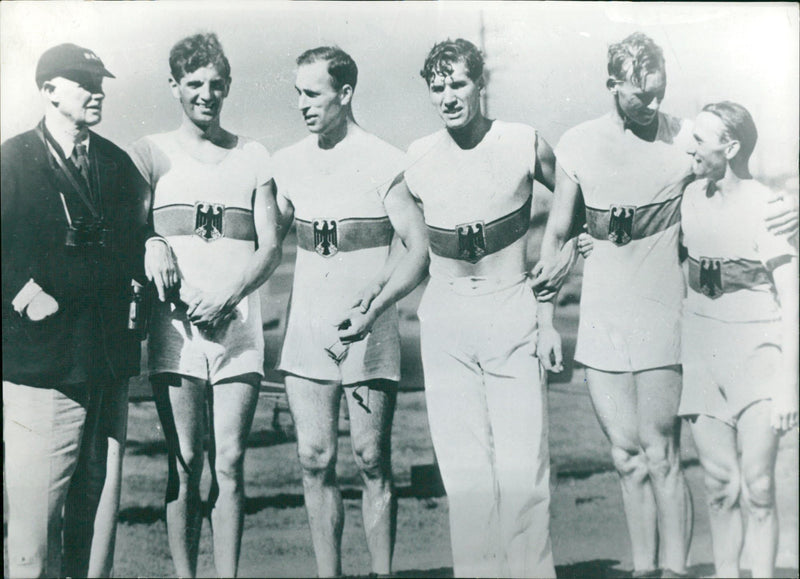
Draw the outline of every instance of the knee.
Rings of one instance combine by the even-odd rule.
[[[177,477],[181,487],[199,487],[203,466],[203,462],[204,458],[202,450],[196,451],[192,449],[183,449],[170,458],[174,461]]]
[[[760,473],[752,475],[745,474],[745,479],[744,483],[745,487],[743,495],[750,513],[757,518],[762,518],[770,515],[775,506],[774,483],[773,477],[768,473]]]
[[[310,476],[314,477],[321,476],[332,471],[335,467],[336,459],[335,447],[322,444],[314,444],[312,445],[298,445],[298,454],[300,465],[303,471],[304,476]]]
[[[731,509],[738,504],[740,493],[740,480],[738,471],[735,470],[731,471],[721,471],[713,474],[706,471],[705,480],[705,485],[709,509],[713,511],[726,511]]]
[[[243,476],[243,472],[245,449],[241,444],[231,444],[218,448],[215,460],[215,470],[217,477],[220,482],[233,481],[239,481]]]
[[[647,464],[640,449],[632,446],[619,446],[613,445],[611,453],[614,466],[621,477],[636,480],[644,480],[648,474]]]
[[[667,438],[654,442],[642,444],[649,475],[656,480],[663,480],[679,469],[679,462],[678,455],[670,441]]]
[[[387,461],[377,443],[360,446],[354,448],[355,463],[363,475],[369,479],[378,479],[384,477],[387,471]]]

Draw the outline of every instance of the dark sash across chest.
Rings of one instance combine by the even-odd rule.
[[[331,257],[339,252],[347,252],[370,248],[385,247],[390,245],[394,231],[388,217],[335,219],[320,217],[309,221],[295,217],[298,247],[304,250],[314,252],[323,257]]]
[[[507,215],[494,220],[490,222],[476,221],[460,224],[453,229],[440,228],[428,225],[428,229],[431,251],[439,256],[476,263],[485,256],[499,251],[507,247],[524,236],[529,228],[532,196],[529,196],[525,203],[518,209]]]
[[[689,275],[688,284],[691,290],[713,299],[717,298],[726,293],[732,293],[744,289],[751,289],[757,286],[771,283],[771,278],[765,266],[760,261],[744,259],[729,259],[710,257],[702,257],[698,259],[689,256]]]
[[[586,219],[588,233],[597,240],[608,240],[619,246],[625,245],[633,240],[643,239],[662,231],[680,222],[680,214],[681,194],[662,202],[639,206],[620,204],[613,204],[607,209],[600,209],[586,206]]]

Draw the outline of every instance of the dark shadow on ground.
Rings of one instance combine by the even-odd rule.
[[[304,506],[304,497],[302,493],[278,493],[280,494],[251,497],[247,497],[245,503],[245,514],[251,515],[268,508],[279,509],[285,509],[300,508]],[[120,524],[141,525],[148,525],[164,519],[164,506],[146,505],[148,506],[133,506],[120,509],[119,520]],[[414,499],[424,501],[426,508],[435,508],[439,507],[433,496],[424,490],[416,492],[411,486],[396,488],[396,495],[398,499]],[[343,499],[360,501],[362,497],[362,489],[353,487],[343,487],[341,491]],[[204,512],[209,512],[209,505],[205,501],[203,507]]]
[[[136,525],[149,525],[165,519],[164,506],[157,507],[149,506],[136,506],[134,507],[127,507],[119,510],[118,521],[121,524]]]
[[[586,561],[566,565],[556,566],[556,574],[559,579],[601,579],[612,578],[631,577],[631,572],[625,570],[617,569],[616,566],[620,564],[620,561],[607,559],[598,559],[594,560]]]
[[[600,473],[614,472],[614,469],[609,460],[598,460],[596,461],[582,460],[574,464],[570,463],[564,463],[558,466],[557,480],[568,480],[572,479],[579,480],[583,480]],[[701,466],[698,458],[688,458],[681,460],[681,465],[683,469]]]
[[[400,577],[423,578],[450,578],[454,577],[453,568],[449,567],[440,567],[442,568],[428,569],[417,569],[396,571],[393,576]]]
[[[248,438],[248,448],[264,448],[283,444],[297,442],[293,432],[280,429],[264,429],[252,431]],[[166,445],[164,439],[156,440],[141,441],[129,439],[126,443],[126,452],[130,455],[147,456],[166,455]],[[339,430],[339,436],[349,436],[349,430]]]

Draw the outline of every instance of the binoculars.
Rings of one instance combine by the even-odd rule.
[[[67,227],[65,237],[65,246],[78,248],[91,247],[105,248],[111,246],[111,236],[112,230],[105,225],[102,221],[76,219]]]
[[[144,339],[147,336],[150,304],[147,287],[140,284],[134,280],[131,281],[128,322],[126,327],[130,330],[135,332],[140,339]]]

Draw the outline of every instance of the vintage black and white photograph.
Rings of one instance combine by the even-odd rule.
[[[159,2],[8,1],[0,3],[0,148],[2,179],[3,577],[473,577],[558,578],[798,577],[798,281],[800,110],[800,9],[795,2],[326,2],[174,0]]]

